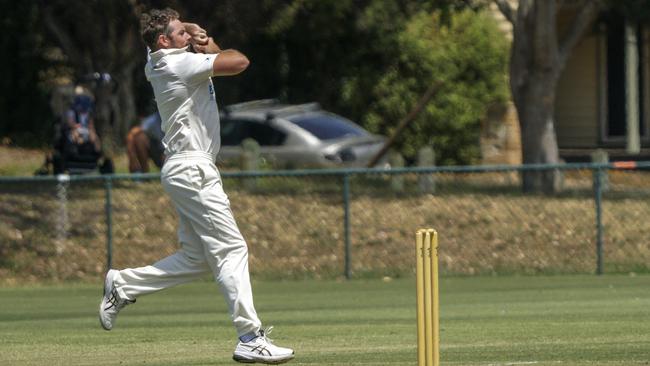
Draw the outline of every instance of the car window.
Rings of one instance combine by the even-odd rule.
[[[328,140],[346,137],[364,136],[368,135],[368,132],[352,122],[336,115],[319,113],[313,113],[311,114],[307,114],[288,117],[287,120],[297,125],[306,130],[321,140]]]
[[[241,145],[242,141],[247,138],[251,138],[255,140],[262,146],[275,146],[282,145],[286,138],[286,134],[269,124],[256,121],[242,119],[230,118],[221,118],[221,141],[223,146],[232,146]]]

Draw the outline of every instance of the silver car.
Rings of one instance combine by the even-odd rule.
[[[260,100],[228,106],[221,110],[221,125],[222,147],[217,161],[229,163],[238,160],[242,153],[241,143],[248,138],[253,138],[260,146],[260,156],[270,165],[277,168],[321,167],[364,167],[381,148],[385,141],[384,137],[371,134],[356,124],[338,115],[322,110],[317,103],[294,105],[281,104],[274,100]]]

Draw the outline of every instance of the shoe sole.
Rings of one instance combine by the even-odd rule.
[[[254,359],[246,358],[246,357],[235,354],[233,356],[233,360],[240,363],[254,363],[269,364],[273,365],[285,363],[291,361],[294,357],[294,355],[291,355],[290,357],[277,360],[272,360]]]
[[[107,292],[111,292],[106,290],[112,285],[113,280],[114,276],[110,273],[116,270],[109,270],[106,275],[105,280],[103,291],[102,299],[99,306],[99,320],[101,325],[104,330],[109,331],[113,328],[105,325],[102,319],[101,314],[103,310],[103,308],[105,304],[104,302]],[[109,279],[110,276],[110,281]]]

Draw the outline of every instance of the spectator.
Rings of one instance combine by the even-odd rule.
[[[164,135],[161,128],[161,118],[158,112],[144,118],[139,125],[133,127],[129,132],[126,141],[130,173],[145,173],[149,172],[149,159],[151,159],[158,168],[161,169],[164,159],[164,148],[162,143],[162,139]]]
[[[77,87],[75,90],[75,96],[69,109],[65,112],[63,128],[69,142],[71,142],[76,151],[82,153],[86,152],[99,153],[101,149],[100,141],[95,130],[94,119],[94,102],[92,97],[88,94],[84,92],[83,88]]]

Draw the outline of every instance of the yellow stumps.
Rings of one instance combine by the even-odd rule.
[[[423,229],[416,232],[416,276],[417,298],[417,314],[418,366],[439,366],[439,315],[438,282],[438,247],[437,232],[432,229]]]

